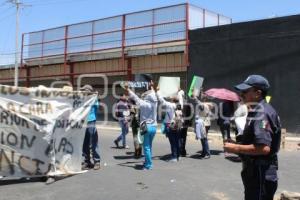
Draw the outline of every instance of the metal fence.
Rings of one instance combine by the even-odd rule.
[[[128,47],[151,44],[166,43],[176,41],[183,41],[188,40],[187,31],[189,29],[201,28],[210,26],[214,26],[231,23],[231,19],[223,16],[189,4],[180,4],[166,7],[143,11],[81,23],[63,26],[61,27],[23,34],[22,41],[22,52],[21,59],[24,60],[38,59],[61,56],[67,57],[67,55],[96,52],[105,50],[118,49],[122,51]]]

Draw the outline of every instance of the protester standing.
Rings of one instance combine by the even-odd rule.
[[[226,100],[222,100],[224,101],[220,103],[219,110],[219,116],[217,120],[217,123],[220,128],[220,130],[222,134],[223,142],[228,141],[226,140],[231,140],[230,129],[230,120],[232,119],[234,111],[234,108],[233,101]]]
[[[86,170],[87,169],[93,168],[96,170],[100,169],[100,154],[98,142],[98,134],[96,126],[97,113],[99,109],[99,103],[98,98],[93,104],[87,118],[87,126],[84,139],[83,146],[83,150],[84,162],[82,168],[82,169]],[[86,92],[93,92],[93,87],[89,85],[85,85],[79,90]],[[93,164],[91,161],[91,153],[92,154]]]
[[[143,75],[146,80],[150,83],[150,86],[146,92],[142,95],[143,99],[139,98],[134,92],[129,89],[127,84],[124,85],[124,87],[127,91],[129,95],[130,98],[134,100],[139,107],[140,109],[140,126],[141,132],[143,131],[144,136],[144,140],[143,144],[145,159],[144,168],[142,168],[146,170],[150,170],[153,168],[152,157],[152,143],[156,133],[157,127],[157,110],[158,102],[155,90],[154,89],[154,83],[152,77],[153,76],[146,74],[148,75]],[[142,130],[142,127],[145,127],[146,130]],[[141,125],[145,124],[145,126]]]
[[[116,116],[118,119],[119,124],[121,129],[121,132],[119,136],[114,141],[115,144],[118,149],[119,147],[119,143],[122,139],[122,144],[121,148],[128,149],[129,149],[129,147],[126,143],[126,136],[128,133],[129,129],[130,111],[130,110],[126,95],[124,94],[122,94],[116,106]]]
[[[211,123],[210,120],[210,116],[211,114],[210,109],[210,104],[208,103],[202,102],[196,97],[194,97],[194,100],[196,104],[195,115],[195,127],[196,139],[200,139],[202,146],[202,152],[200,156],[201,158],[208,159],[210,158],[210,153],[208,141],[208,131],[210,128]],[[204,96],[202,99],[205,100]]]
[[[180,114],[180,109],[177,109],[177,106],[178,101],[177,97],[173,97],[171,98],[171,102],[167,101],[161,96],[159,91],[157,91],[157,96],[160,102],[163,106],[165,106],[166,111],[165,109],[166,114],[165,115],[164,122],[166,129],[166,135],[168,138],[170,143],[171,151],[171,158],[169,161],[173,162],[177,162],[179,159],[180,152],[179,145],[179,136],[181,127],[179,127],[180,125],[176,123],[179,117],[183,118],[182,117],[182,111]],[[178,104],[179,108],[181,104]]]
[[[250,75],[244,82],[234,87],[241,93],[241,98],[248,106],[248,113],[247,120],[242,139],[242,144],[236,144],[225,142],[224,147],[225,151],[240,154],[242,159],[243,167],[241,174],[244,187],[244,194],[245,200],[272,200],[277,189],[278,181],[277,171],[278,169],[278,161],[277,154],[280,148],[281,128],[279,117],[273,107],[264,101],[270,86],[267,79],[260,75]]]

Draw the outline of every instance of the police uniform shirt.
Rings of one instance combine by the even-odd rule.
[[[253,156],[247,155],[242,156],[243,160],[247,160],[247,159],[268,161],[271,160],[271,156],[275,155],[277,161],[276,153],[279,151],[280,143],[280,133],[272,129],[276,129],[274,128],[280,129],[279,117],[273,107],[269,104],[262,100],[254,109],[249,111],[246,124],[243,135],[243,139],[242,143],[246,145],[252,144],[257,145],[268,145],[271,149],[270,154],[266,155]],[[277,181],[277,166],[271,165],[266,173],[267,179],[271,181]]]

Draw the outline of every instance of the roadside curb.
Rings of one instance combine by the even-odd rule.
[[[115,130],[116,131],[121,129],[118,126],[114,125],[97,125],[95,126],[99,129],[111,130]],[[218,139],[222,140],[221,133],[217,132],[214,130],[210,131],[209,132],[208,137],[211,138]],[[287,142],[300,142],[300,137],[291,137],[289,136],[285,138]],[[188,131],[188,136],[194,136],[195,134],[194,132],[190,131]],[[160,133],[160,135],[164,135],[165,134],[161,134],[160,128],[158,128],[157,133]],[[128,131],[131,132],[131,130]]]

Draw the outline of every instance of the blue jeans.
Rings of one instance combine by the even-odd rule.
[[[145,160],[144,167],[147,169],[152,169],[153,165],[152,164],[152,142],[156,133],[157,126],[156,125],[148,124],[147,127],[147,131],[144,136],[143,149],[144,147]]]
[[[171,155],[172,159],[178,159],[179,155],[180,155],[179,142],[179,132],[175,130],[170,130],[170,128],[167,128],[167,133],[166,133],[170,143],[171,149]]]
[[[207,138],[203,138],[202,140],[201,138],[202,150],[202,154],[200,155],[207,156],[205,155],[210,155],[210,152],[208,143],[208,139]]]
[[[128,122],[124,120],[120,120],[119,123],[119,124],[121,128],[121,132],[120,136],[115,140],[118,142],[121,140],[122,140],[122,144],[124,148],[126,145],[126,135],[127,135],[129,130],[128,129]]]
[[[90,153],[92,153],[92,156],[94,163],[99,162],[100,162],[100,154],[98,142],[98,135],[97,130],[95,126],[96,121],[92,121],[87,123],[87,126],[84,139],[83,148],[83,154],[85,161],[85,163],[91,163],[90,159]],[[92,151],[90,151],[90,146],[91,148]]]

